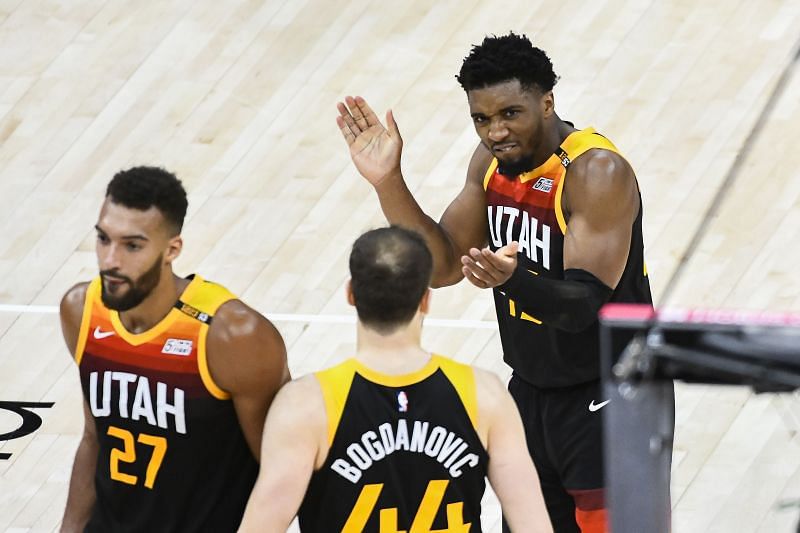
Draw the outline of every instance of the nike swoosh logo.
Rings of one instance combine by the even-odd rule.
[[[115,331],[103,331],[97,326],[94,331],[92,336],[96,339],[102,339],[115,335]]]
[[[590,412],[594,412],[600,409],[610,402],[610,400],[607,400],[597,404],[594,403],[594,400],[592,400],[589,406],[589,410]]]

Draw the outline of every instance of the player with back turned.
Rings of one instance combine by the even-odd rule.
[[[286,384],[276,398],[265,423],[261,470],[243,520],[241,532],[285,532],[296,513],[302,532],[420,531],[480,532],[481,499],[487,475],[515,531],[530,533],[551,531],[533,464],[527,452],[521,420],[507,391],[495,375],[425,351],[420,345],[422,323],[429,306],[432,258],[421,236],[396,226],[367,232],[355,242],[350,257],[351,280],[347,287],[347,300],[356,307],[358,316],[356,356],[338,365]]]

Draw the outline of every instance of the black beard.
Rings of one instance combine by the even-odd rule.
[[[123,295],[118,297],[108,294],[105,287],[105,284],[101,283],[101,299],[103,303],[107,308],[115,311],[122,312],[129,310],[141,304],[157,285],[160,280],[162,256],[159,257],[154,265],[138,278],[135,282],[129,278],[120,275],[114,270],[100,271],[101,278],[106,275],[110,275],[124,280],[129,286],[129,290]]]
[[[497,172],[502,175],[510,179],[512,179],[519,175],[532,170],[536,167],[532,157],[528,156],[523,156],[522,158],[509,162],[504,162],[498,159],[498,163]]]

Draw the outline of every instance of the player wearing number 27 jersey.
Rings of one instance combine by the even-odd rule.
[[[97,255],[101,274],[90,283],[80,283],[68,291],[61,303],[62,332],[79,368],[84,398],[85,426],[74,464],[62,531],[119,532],[132,531],[236,531],[256,477],[264,417],[277,388],[288,379],[284,346],[279,334],[265,318],[251,309],[223,287],[194,275],[184,279],[173,274],[171,264],[182,248],[180,230],[186,208],[186,194],[177,178],[160,168],[138,167],[118,173],[111,182],[97,224]]]
[[[350,256],[351,279],[346,296],[358,313],[356,356],[343,363],[285,385],[276,398],[265,423],[260,474],[247,507],[240,531],[284,531],[297,513],[302,532],[410,531],[481,532],[481,500],[487,475],[500,500],[504,513],[515,531],[551,531],[535,470],[527,452],[521,420],[510,396],[495,375],[424,351],[420,345],[421,322],[428,309],[432,257],[420,235],[392,226],[368,232],[357,239]]]

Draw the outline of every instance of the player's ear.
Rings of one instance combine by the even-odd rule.
[[[554,95],[552,90],[546,92],[542,95],[540,100],[541,110],[543,118],[550,118],[554,113]]]
[[[345,290],[347,302],[352,306],[355,306],[355,301],[352,289],[352,281],[350,278],[347,282]]]
[[[431,294],[432,290],[428,287],[422,297],[418,308],[421,314],[428,314],[429,310]]]
[[[180,234],[179,234],[169,239],[167,249],[164,258],[165,263],[169,265],[179,256],[182,250],[183,244],[182,238]]]

